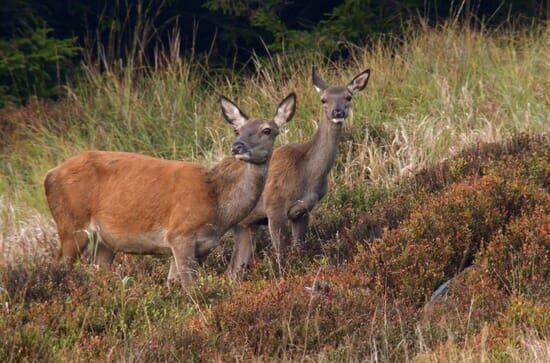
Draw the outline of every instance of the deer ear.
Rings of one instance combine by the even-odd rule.
[[[296,107],[296,96],[294,92],[292,92],[282,101],[277,108],[276,114],[273,120],[279,128],[288,122],[292,119],[295,113]]]
[[[248,116],[242,112],[236,104],[224,96],[220,96],[220,103],[223,115],[226,121],[231,124],[236,128],[240,127],[246,123],[248,119]]]
[[[370,77],[370,69],[368,69],[356,75],[352,80],[351,80],[347,86],[348,90],[353,94],[355,94],[360,91],[364,89],[366,86]]]
[[[325,81],[321,78],[315,66],[313,66],[312,69],[312,81],[314,86],[318,93],[320,93],[325,90],[328,86]]]

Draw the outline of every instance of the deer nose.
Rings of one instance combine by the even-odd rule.
[[[239,141],[236,142],[232,144],[231,150],[233,155],[238,155],[243,154],[245,153],[247,149],[244,143]]]
[[[345,117],[346,115],[344,110],[339,108],[332,110],[332,117],[336,119],[346,118]]]

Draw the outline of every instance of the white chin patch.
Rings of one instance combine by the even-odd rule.
[[[333,117],[332,122],[337,124],[340,123],[344,122],[344,118],[334,118]]]
[[[249,153],[243,153],[245,154],[241,154],[235,155],[235,158],[241,160],[246,161],[250,160],[251,156],[251,154]]]

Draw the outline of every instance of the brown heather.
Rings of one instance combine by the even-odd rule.
[[[519,136],[504,143],[478,145],[441,164],[430,167],[379,197],[361,212],[344,203],[339,210],[347,217],[336,224],[339,232],[330,236],[322,221],[316,221],[305,252],[291,254],[287,266],[276,266],[273,251],[259,252],[245,281],[235,283],[221,276],[207,274],[217,265],[226,263],[230,246],[207,259],[197,284],[184,291],[168,291],[164,285],[168,264],[166,259],[124,256],[113,273],[97,271],[85,263],[70,269],[51,263],[47,257],[38,257],[21,265],[10,264],[2,269],[3,306],[0,314],[1,356],[8,361],[16,358],[66,360],[112,359],[117,360],[267,360],[272,359],[338,361],[370,360],[403,361],[479,360],[544,361],[548,356],[549,318],[549,215],[550,196],[547,183],[550,172],[550,150],[546,137]],[[329,284],[331,291],[327,296],[305,290],[319,280]],[[447,294],[430,301],[430,295],[440,284],[450,280]],[[357,220],[370,221],[358,226]]]

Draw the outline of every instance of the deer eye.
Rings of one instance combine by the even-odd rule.
[[[348,102],[352,100],[352,97],[348,95],[347,97],[346,95],[346,99]]]
[[[234,129],[234,132],[236,136],[239,136],[239,131],[236,129]]]
[[[321,101],[324,105],[325,104],[327,103],[327,99],[322,98]]]
[[[266,134],[264,135],[268,135],[270,134],[272,130],[270,128],[266,128],[262,130],[262,133]]]

